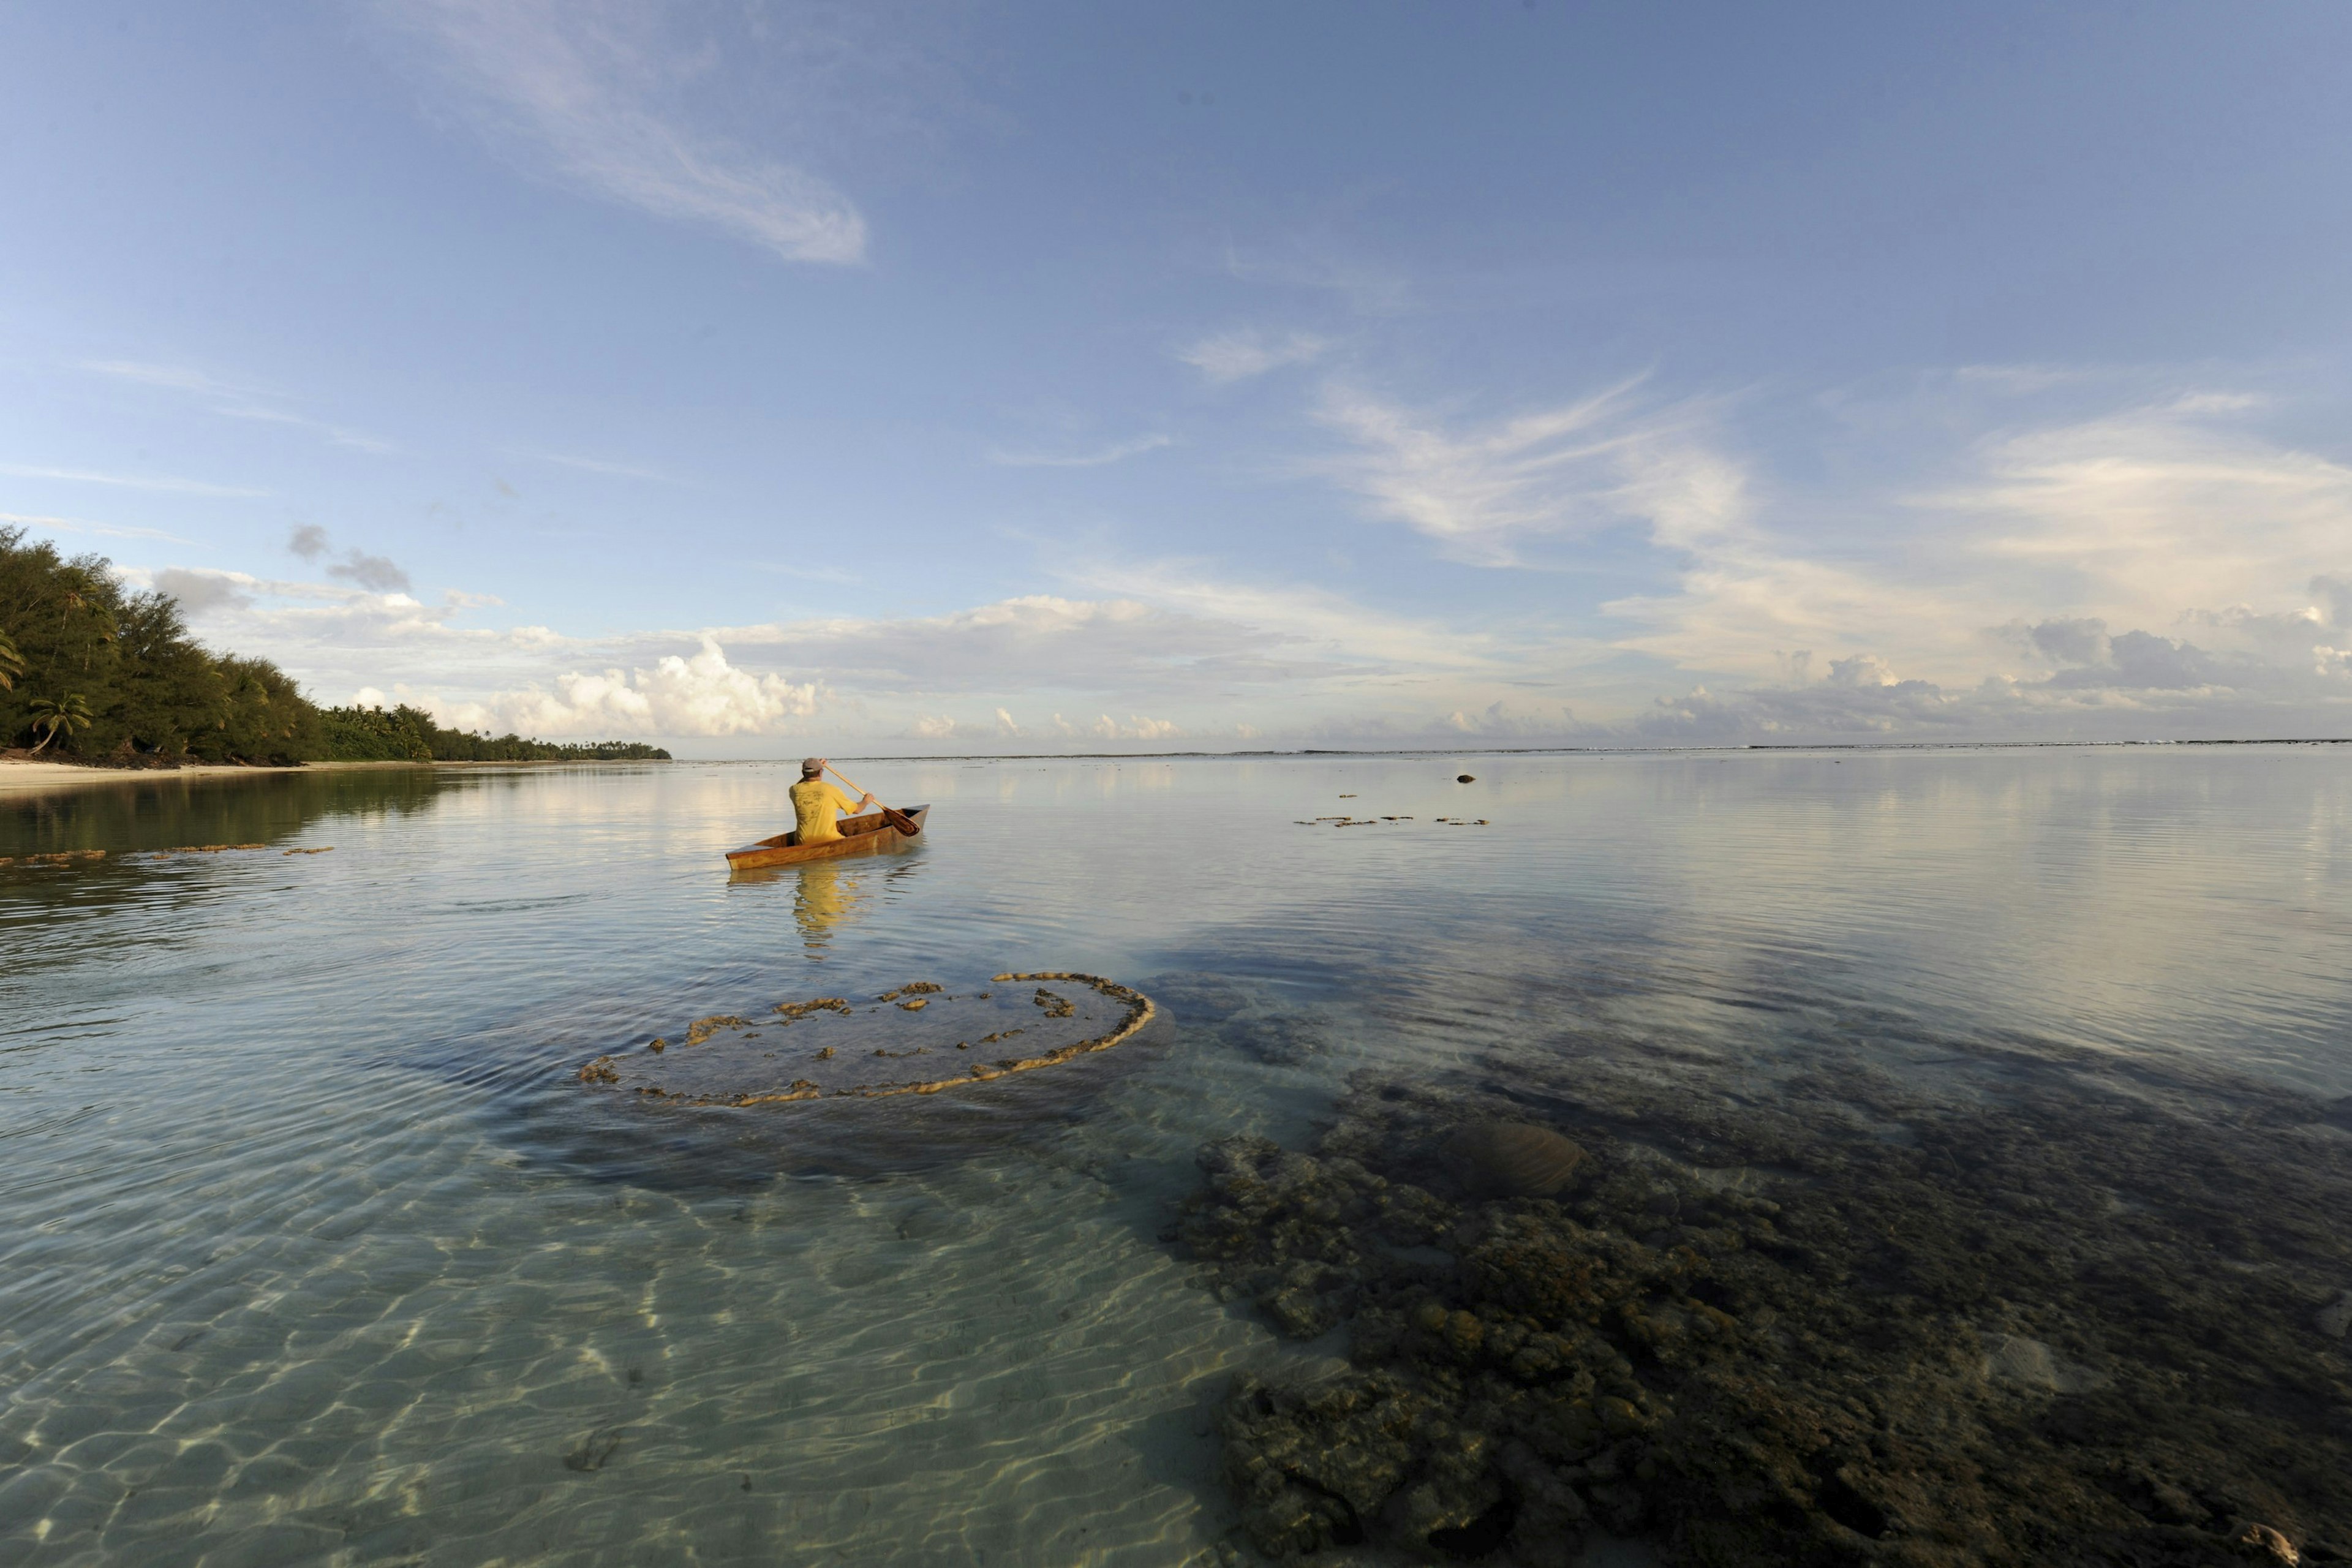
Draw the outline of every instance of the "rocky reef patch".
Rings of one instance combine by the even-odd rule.
[[[1221,1295],[1253,1307],[1282,1335],[1333,1347],[1321,1373],[1238,1382],[1219,1413],[1223,1468],[1255,1549],[1276,1560],[1572,1564],[1592,1531],[1641,1538],[1672,1564],[2170,1564],[2352,1560],[2352,1101],[2326,1102],[2225,1074],[2053,1048],[1959,1048],[1912,1068],[1832,1050],[1767,1071],[1692,1053],[1564,1049],[1435,1081],[1385,1072],[1360,1076],[1308,1149],[1235,1136],[1202,1150],[1203,1183],[1170,1231]]]
[[[696,1106],[746,1106],[839,1098],[872,1099],[929,1094],[1055,1065],[1118,1046],[1151,1022],[1156,1006],[1144,994],[1102,977],[1071,972],[1000,973],[986,985],[951,994],[938,982],[916,981],[867,999],[824,997],[783,1002],[754,1016],[719,1014],[693,1019],[676,1040],[656,1036],[638,1048],[599,1055],[576,1069],[580,1082],[656,1101]]]

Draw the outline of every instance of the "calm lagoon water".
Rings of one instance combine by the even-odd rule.
[[[1493,1075],[1566,1028],[1605,1026],[1622,1047],[1784,1066],[1868,1023],[1891,1074],[1937,1070],[1906,1039],[2024,1046],[2254,1079],[2327,1101],[2352,1090],[2352,751],[2284,748],[853,763],[889,800],[932,803],[931,831],[909,853],[730,880],[720,852],[782,826],[788,771],[751,764],[332,773],[125,784],[0,803],[0,856],[103,847],[107,859],[0,870],[0,1559],[12,1563],[1209,1563],[1235,1549],[1238,1511],[1219,1479],[1214,1410],[1236,1374],[1308,1370],[1333,1344],[1279,1340],[1245,1301],[1221,1301],[1166,1235],[1204,1142],[1246,1131],[1300,1147],[1354,1079]],[[929,981],[968,988],[1003,970],[1087,970],[1153,994],[1164,1018],[1118,1050],[973,1090],[865,1105],[683,1110],[598,1096],[577,1068],[706,1016]],[[268,847],[160,858],[133,852],[225,842]]]

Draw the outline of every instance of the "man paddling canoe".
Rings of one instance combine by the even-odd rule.
[[[787,791],[795,810],[797,843],[802,846],[841,837],[835,816],[835,810],[853,816],[877,802],[870,792],[856,800],[823,778],[828,762],[823,758],[806,758],[802,764],[802,780]]]

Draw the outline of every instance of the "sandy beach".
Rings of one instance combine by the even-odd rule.
[[[247,775],[355,768],[404,768],[436,765],[404,762],[372,762],[315,763],[295,767],[276,767],[233,764],[199,764],[177,768],[121,769],[14,759],[0,761],[0,795],[71,788],[219,775]]]

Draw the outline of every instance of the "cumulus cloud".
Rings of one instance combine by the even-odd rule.
[[[325,566],[327,574],[375,594],[409,593],[413,585],[408,574],[389,557],[366,553],[354,547],[346,550],[341,560]],[[316,561],[327,554],[332,546],[327,529],[310,523],[293,528],[287,547],[289,552],[304,560]]]
[[[2263,671],[2248,685],[2215,685],[2189,675],[2175,659],[2152,647],[2158,657],[2145,665],[2028,682],[1996,677],[1962,689],[1913,678],[1843,687],[1824,681],[1800,688],[1749,688],[1720,692],[1700,686],[1681,696],[1662,697],[1628,720],[1572,726],[1563,737],[1580,745],[1617,742],[1713,745],[1821,742],[2038,740],[2095,741],[2331,736],[2352,730],[2352,692],[2325,693]],[[2173,645],[2170,654],[2193,666],[2203,651]]]
[[[377,593],[407,592],[412,585],[408,574],[387,557],[366,554],[354,550],[345,559],[326,568],[329,575],[348,580],[365,589]]]
[[[2275,658],[2242,648],[2214,647],[2138,627],[2114,631],[2099,617],[2062,617],[1996,627],[1997,638],[2019,656],[2017,667],[1958,685],[1902,674],[1881,655],[1859,654],[1829,661],[1822,678],[1812,678],[1808,658],[1792,658],[1780,683],[1714,690],[1703,684],[1682,695],[1662,697],[1623,721],[1570,726],[1562,736],[1584,744],[1624,741],[1681,744],[1726,744],[1814,740],[2117,740],[2314,737],[2352,734],[2352,659],[2326,639],[2352,643],[2352,628],[2333,607],[2311,606],[2275,617],[2303,629]],[[2208,624],[2231,625],[2225,614]]]
[[[820,687],[814,681],[795,683],[776,675],[755,675],[732,666],[718,641],[706,636],[694,655],[663,657],[649,668],[560,675],[550,691],[536,686],[499,694],[486,701],[425,700],[438,721],[464,728],[491,728],[546,736],[698,737],[787,734],[818,710]]]
[[[827,692],[830,731],[878,735],[952,722],[956,733],[1022,734],[1003,698],[1017,691],[1103,704],[1101,717],[1057,732],[1134,741],[1175,732],[1187,720],[1157,705],[1174,701],[1223,707],[1249,690],[1285,700],[1298,688],[1363,668],[1317,639],[1318,629],[1260,626],[1125,599],[1029,595],[938,616],[872,619],[845,617],[684,633],[651,632],[591,642],[533,625],[497,630],[474,620],[496,600],[453,591],[428,604],[405,592],[361,592],[332,581],[305,583],[169,566],[124,571],[129,580],[180,593],[208,640],[276,658],[330,700],[358,689],[399,687],[454,721],[557,734],[750,736],[789,733]],[[317,558],[331,558],[331,541],[314,540]]]
[[[1475,738],[1489,744],[1561,742],[1573,727],[1572,712],[1564,706],[1552,712],[1526,711],[1515,707],[1507,699],[1501,699],[1478,710],[1458,709],[1446,716],[1439,727],[1461,736]]]
[[[842,264],[862,260],[866,240],[865,220],[845,196],[808,170],[765,156],[694,124],[695,83],[711,69],[718,52],[709,40],[677,37],[677,19],[667,6],[591,0],[381,0],[382,14],[415,40],[495,147],[519,163],[586,191],[659,216],[712,226],[793,260]]]
[[[1087,730],[1093,735],[1106,741],[1129,740],[1153,742],[1175,738],[1182,733],[1181,728],[1171,721],[1131,715],[1124,724],[1104,713]]]
[[[251,605],[257,580],[245,574],[209,570],[166,568],[152,574],[151,588],[173,597],[187,615],[196,616],[225,607],[243,607]]]
[[[1224,384],[1255,377],[1286,366],[1308,363],[1321,357],[1332,346],[1328,339],[1300,331],[1274,335],[1253,329],[1238,329],[1210,335],[1176,351],[1176,358],[1194,367],[1212,383]]]
[[[466,615],[499,605],[494,596],[449,590],[430,605],[405,592],[371,592],[344,583],[278,579],[207,568],[116,566],[117,575],[132,587],[167,591],[179,599],[195,628],[210,644],[274,658],[328,700],[357,689],[397,680],[415,685],[460,685],[479,689],[502,679],[519,684],[546,671],[547,654],[532,643],[530,627],[516,634],[461,624]]]

